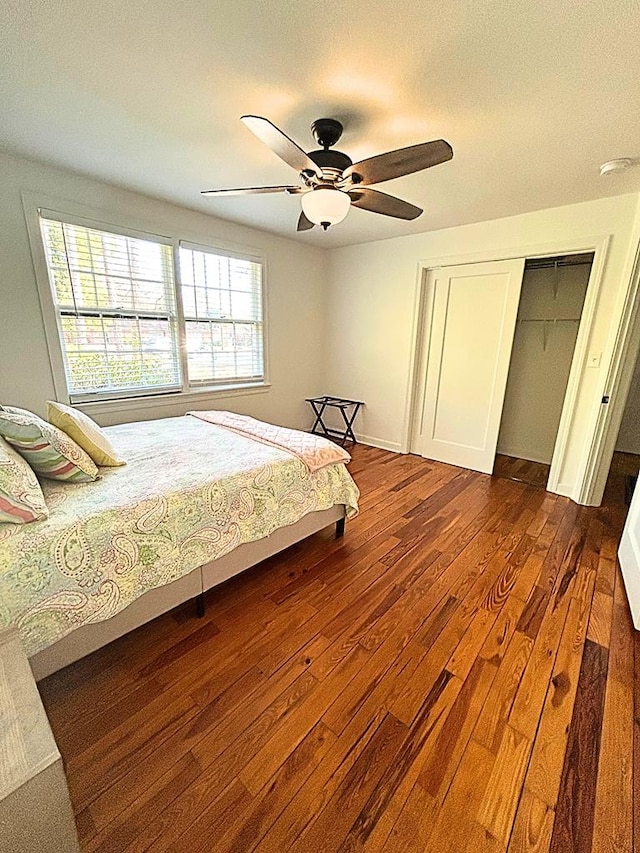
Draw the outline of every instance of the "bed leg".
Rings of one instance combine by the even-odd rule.
[[[336,521],[336,538],[340,538],[344,536],[345,530],[346,518],[344,517]]]
[[[205,594],[201,593],[195,597],[196,606],[196,610],[198,618],[203,618],[205,614],[205,604],[204,595]]]

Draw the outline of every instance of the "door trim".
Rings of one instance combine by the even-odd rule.
[[[640,240],[634,239],[632,246],[628,285],[621,297],[622,306],[617,314],[620,318],[613,343],[609,369],[602,392],[612,400],[609,405],[599,407],[595,429],[589,449],[586,478],[580,503],[600,505],[630,388],[631,381],[640,346]]]
[[[604,266],[610,238],[605,238],[600,251],[594,248],[594,258],[590,273],[577,336],[554,449],[547,486],[548,490],[577,500],[581,494],[585,477],[587,473],[587,458],[583,455],[580,468],[583,473],[579,483],[572,484],[561,484],[560,479],[567,448],[567,444],[574,416],[581,379],[587,367],[588,346],[604,270]],[[594,423],[588,434],[596,427]]]
[[[440,256],[419,260],[417,269],[411,339],[411,353],[405,403],[405,414],[401,452],[408,453],[412,445],[421,390],[419,386],[419,344],[426,311],[424,304],[425,283],[428,272],[442,267],[522,258],[527,259],[557,255],[593,252],[594,256],[579,328],[547,487],[549,491],[569,497],[578,502],[592,484],[585,479],[590,475],[588,463],[593,441],[588,441],[581,455],[577,481],[572,483],[561,483],[560,478],[567,451],[567,444],[574,416],[578,391],[586,366],[588,345],[595,316],[595,311],[601,286],[611,235],[596,235],[573,240],[521,246],[456,256]],[[593,405],[589,423],[588,436],[594,435],[601,406],[598,398],[598,406]],[[600,369],[607,370],[604,363]]]

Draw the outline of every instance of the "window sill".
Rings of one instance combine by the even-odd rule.
[[[193,389],[183,392],[134,397],[77,403],[72,405],[89,415],[97,415],[131,411],[138,409],[154,409],[172,406],[198,406],[209,400],[213,401],[224,398],[250,395],[268,392],[272,386],[270,382],[254,383],[243,386],[223,386],[216,388]]]

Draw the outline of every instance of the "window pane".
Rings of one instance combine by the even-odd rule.
[[[191,381],[195,383],[205,383],[209,382],[213,374],[212,359],[210,353],[189,353],[188,358],[188,370]]]
[[[96,392],[100,390],[150,388],[177,384],[179,380],[178,365],[172,358],[173,336],[168,320],[141,321],[129,318],[109,318],[64,317],[61,321],[62,338],[67,357],[69,387],[77,394]]]
[[[47,220],[41,220],[48,265],[52,280],[57,282],[59,271],[73,281],[75,300],[81,306],[97,305],[114,309],[122,308],[174,313],[172,257],[171,247],[160,243]],[[96,286],[100,294],[97,299]]]
[[[140,320],[139,327],[142,351],[146,353],[168,353],[172,352],[173,344],[173,335],[170,327],[165,321],[159,320]]]
[[[232,317],[239,319],[259,319],[255,315],[255,308],[251,293],[249,293],[235,290],[231,292]]]
[[[71,382],[75,388],[88,391],[108,387],[109,383],[108,360],[105,353],[97,351],[93,352],[71,351],[68,355],[68,375],[70,372]]]
[[[195,290],[191,287],[185,287],[183,286],[181,290],[182,294],[183,310],[185,317],[196,317],[196,307]]]
[[[53,271],[53,284],[55,292],[55,296],[58,302],[65,305],[73,305],[73,296],[71,278],[68,270],[60,268]]]
[[[177,340],[172,250],[170,246],[153,241],[50,220],[42,218],[41,224],[54,301],[58,310],[62,346],[70,395],[99,397],[114,392],[181,387]]]

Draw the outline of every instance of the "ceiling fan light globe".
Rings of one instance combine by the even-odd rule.
[[[341,222],[346,216],[349,210],[351,200],[347,193],[329,187],[320,187],[302,196],[301,203],[304,214],[310,221],[317,225],[322,225],[325,230],[329,226]]]

